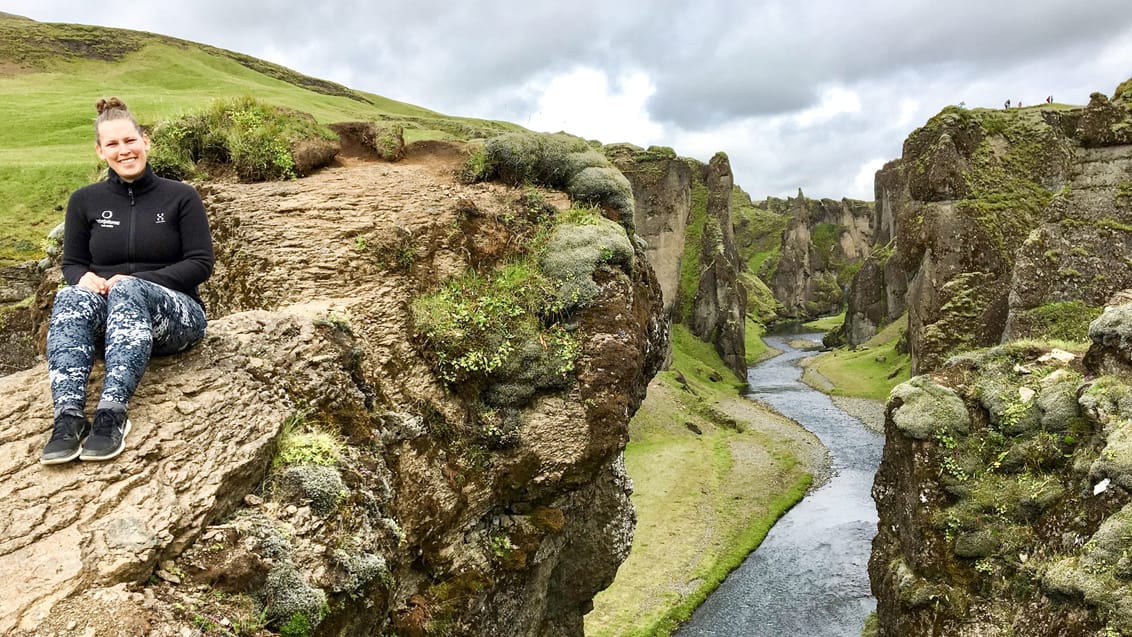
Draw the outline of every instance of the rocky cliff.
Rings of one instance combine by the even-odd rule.
[[[1021,337],[1084,338],[1084,325],[1099,314],[1104,298],[1132,283],[1132,269],[1112,265],[1125,263],[1132,222],[1130,167],[1132,163],[1130,93],[1125,84],[1111,100],[1096,93],[1086,107],[1047,106],[1007,110],[947,108],[907,138],[901,159],[889,163],[876,175],[875,237],[873,251],[851,286],[845,332],[851,344],[863,342],[881,326],[907,314],[909,343],[915,372],[935,369],[952,354]]]
[[[420,296],[473,270],[486,275],[528,245],[529,220],[568,208],[566,196],[545,190],[533,203],[531,191],[490,183],[462,184],[454,177],[465,155],[457,145],[419,143],[397,164],[351,161],[300,180],[280,183],[215,185],[203,189],[217,245],[217,271],[204,292],[212,321],[205,342],[182,356],[154,360],[131,407],[132,430],[125,453],[111,463],[36,464],[52,416],[46,375],[40,367],[0,377],[3,496],[8,512],[0,526],[0,632],[7,634],[183,635],[196,630],[252,635],[266,624],[287,634],[510,635],[579,635],[593,594],[607,586],[629,548],[634,521],[622,459],[628,424],[667,348],[667,334],[659,287],[641,251],[621,232],[615,261],[594,260],[584,274],[593,296],[568,311],[571,351],[549,385],[526,379],[523,361],[542,361],[547,344],[503,362],[512,396],[501,409],[488,393],[501,385],[446,382],[409,309]]]
[[[781,235],[781,245],[777,259],[768,261],[760,274],[766,281],[779,305],[778,318],[790,320],[806,320],[840,312],[844,307],[845,291],[871,247],[873,215],[872,205],[867,202],[845,199],[838,201],[827,199],[817,200],[806,198],[800,190],[797,197],[780,200],[767,199],[764,206],[779,210],[788,217]]]
[[[734,183],[728,158],[719,152],[706,165],[699,161],[678,157],[671,149],[660,147],[641,148],[625,144],[605,146],[606,154],[630,181],[636,203],[635,232],[648,244],[645,250],[654,268],[663,293],[665,311],[675,321],[687,325],[698,338],[712,344],[726,364],[741,379],[746,379],[745,340],[746,293],[739,281],[742,265],[735,242],[731,200]]]
[[[1132,339],[1132,293],[1124,292],[1087,328],[1091,345],[1074,352],[1022,341],[952,358],[929,375],[915,377],[892,391],[886,413],[886,443],[873,491],[880,518],[868,571],[877,600],[879,637],[903,635],[1089,637],[1132,634],[1132,437]]]

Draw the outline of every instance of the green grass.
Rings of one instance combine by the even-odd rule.
[[[804,326],[817,331],[827,332],[838,328],[844,323],[845,315],[845,311],[836,315],[824,317],[805,323]]]
[[[906,326],[906,320],[902,317],[886,327],[871,339],[856,349],[841,348],[818,355],[808,367],[830,381],[834,385],[829,394],[866,398],[885,401],[892,388],[910,378],[910,355],[896,352],[896,345]]]
[[[597,596],[594,610],[586,618],[586,634],[592,637],[639,637],[670,634],[761,542],[775,521],[803,496],[812,481],[786,443],[732,414],[739,412],[771,418],[737,393],[743,384],[735,382],[710,345],[693,338],[684,326],[675,324],[672,368],[659,374],[650,385],[648,396],[630,425],[630,440],[625,453],[627,469],[634,482],[633,502],[638,518],[633,547],[612,586]],[[694,424],[703,433],[695,435],[685,423]],[[724,381],[711,382],[713,372],[720,374]],[[685,379],[687,387],[677,380],[677,372]]]
[[[752,320],[748,317],[746,320],[745,333],[745,344],[746,362],[748,366],[752,365],[767,358],[773,353],[762,338],[765,328],[764,326]]]
[[[206,108],[217,98],[237,98],[252,95],[262,102],[310,113],[322,124],[344,121],[396,121],[404,124],[406,142],[421,139],[469,139],[521,128],[513,124],[446,116],[423,108],[302,76],[285,68],[228,51],[141,32],[0,18],[0,60],[15,60],[30,71],[0,76],[0,117],[4,122],[0,135],[0,266],[41,256],[40,244],[48,231],[63,219],[62,209],[71,191],[93,180],[99,164],[94,151],[94,104],[99,97],[120,96],[144,126]],[[88,51],[100,51],[112,59],[95,59],[61,53],[62,48],[51,43],[64,39],[84,41]]]

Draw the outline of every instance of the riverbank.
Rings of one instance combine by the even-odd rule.
[[[595,598],[593,611],[586,616],[585,633],[591,637],[620,637],[666,635],[689,615],[762,540],[778,518],[803,497],[813,482],[823,483],[830,471],[828,452],[814,435],[763,405],[740,396],[744,384],[727,371],[710,346],[695,340],[676,326],[672,367],[654,378],[641,409],[630,424],[630,442],[626,450],[626,467],[634,482],[633,503],[639,517],[630,556],[620,568],[613,584]]]

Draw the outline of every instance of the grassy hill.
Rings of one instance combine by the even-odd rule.
[[[0,129],[0,266],[41,256],[43,238],[61,219],[69,192],[93,180],[99,170],[93,143],[94,102],[99,98],[118,95],[145,125],[203,108],[217,98],[251,95],[263,101],[311,113],[321,123],[366,120],[401,122],[408,142],[423,139],[470,139],[521,128],[510,123],[446,116],[426,109],[296,73],[286,68],[231,51],[156,34],[103,27],[38,22],[0,12],[0,119],[5,123]]]

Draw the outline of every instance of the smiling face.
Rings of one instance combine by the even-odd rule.
[[[129,119],[115,119],[102,122],[98,126],[98,139],[96,143],[96,151],[99,158],[107,162],[110,168],[125,181],[133,181],[144,173],[147,163],[147,157],[150,146],[150,139],[138,130]]]

